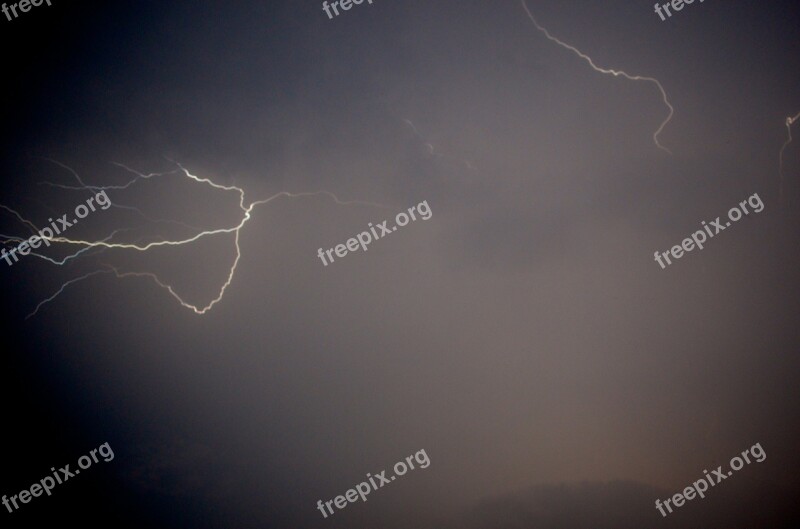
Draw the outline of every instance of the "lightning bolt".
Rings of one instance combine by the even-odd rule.
[[[791,116],[786,118],[785,123],[787,131],[787,138],[780,150],[779,157],[780,192],[779,196],[782,200],[784,183],[784,152],[788,146],[793,141],[791,128],[794,123],[800,119],[800,112],[798,114],[792,117]]]
[[[673,154],[670,150],[661,144],[658,139],[660,134],[673,117],[674,110],[661,83],[656,78],[636,75],[631,75],[623,71],[603,68],[599,67],[594,63],[593,59],[576,48],[566,43],[551,35],[548,30],[541,26],[536,20],[529,9],[525,0],[521,0],[522,6],[535,27],[549,40],[572,52],[585,61],[596,71],[600,73],[617,77],[621,76],[632,81],[641,81],[654,84],[660,92],[663,101],[668,110],[668,115],[653,134],[653,139],[656,146],[668,153]]]
[[[292,192],[282,191],[263,199],[247,202],[245,190],[241,187],[221,185],[208,178],[196,176],[175,161],[178,169],[169,172],[144,174],[121,164],[114,164],[135,175],[126,184],[114,186],[88,186],[75,171],[63,164],[52,161],[72,173],[79,185],[71,186],[46,182],[42,184],[67,190],[78,190],[98,192],[110,190],[122,191],[141,181],[173,174],[181,174],[191,181],[208,186],[221,192],[238,194],[241,219],[233,225],[207,229],[196,229],[194,235],[175,239],[160,239],[145,243],[135,242],[131,243],[113,242],[114,236],[122,230],[116,230],[102,240],[75,239],[63,236],[43,237],[52,244],[78,247],[77,251],[60,260],[54,259],[39,253],[30,253],[55,265],[61,266],[91,250],[118,250],[144,252],[158,247],[187,245],[208,237],[228,235],[233,237],[235,254],[227,276],[214,297],[204,305],[195,305],[184,300],[171,284],[167,283],[151,272],[123,271],[110,265],[66,281],[50,296],[40,301],[26,319],[36,315],[43,306],[53,301],[70,286],[101,274],[113,274],[117,279],[132,278],[147,278],[164,290],[183,307],[199,315],[205,314],[221,301],[233,280],[241,257],[240,232],[252,217],[254,209],[281,198],[294,198],[324,196],[343,206],[365,206],[392,209],[388,206],[372,202],[352,200],[345,202],[329,191]],[[0,204],[0,208],[8,212],[33,233],[37,233],[39,229],[34,223],[6,205]],[[23,237],[0,235],[4,243],[24,241]],[[188,224],[162,219],[150,219],[156,222],[172,222],[191,228]],[[144,215],[138,208],[117,205],[117,207],[136,211]]]

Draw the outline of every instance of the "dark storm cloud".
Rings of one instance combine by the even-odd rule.
[[[283,191],[332,191],[342,199],[385,203],[396,209],[339,205],[326,196],[281,199],[257,209],[240,235],[241,259],[230,286],[212,312],[197,317],[150,281],[102,275],[70,288],[22,328],[28,349],[14,350],[15,368],[29,379],[57,381],[63,414],[76,432],[108,438],[117,454],[114,494],[153,527],[186,524],[299,527],[641,527],[662,522],[653,501],[683,489],[699,472],[760,441],[771,457],[759,472],[743,473],[716,497],[685,507],[664,523],[670,527],[731,526],[747,504],[753,525],[788,519],[797,468],[797,302],[796,209],[782,206],[777,194],[777,153],[785,138],[784,119],[800,105],[795,8],[789,2],[704,4],[661,23],[649,3],[527,1],[540,23],[607,66],[659,78],[676,110],[660,139],[675,153],[671,158],[653,144],[652,135],[666,114],[655,87],[600,74],[537,33],[518,2],[375,1],[329,21],[318,2],[152,2],[59,9],[69,23],[41,20],[52,33],[28,59],[13,63],[21,78],[3,89],[21,104],[2,110],[20,129],[3,122],[8,182],[2,203],[14,200],[37,218],[72,205],[84,196],[39,187],[38,180],[70,181],[37,157],[57,157],[93,184],[120,183],[126,175],[107,163],[116,160],[145,173],[176,169],[164,156],[220,184],[242,186],[249,202]],[[68,279],[107,263],[129,270],[156,271],[186,299],[202,305],[217,295],[236,255],[231,236],[151,252],[109,251],[65,268],[16,266],[7,275],[21,316]],[[169,176],[108,196],[151,215],[205,227],[227,226],[239,220],[238,196]],[[431,456],[429,467],[324,520],[315,505],[420,448]],[[766,208],[663,271],[652,258],[755,192]],[[425,199],[431,205],[432,219],[410,224],[377,244],[324,267],[315,254]],[[147,223],[130,212],[112,211],[100,224],[80,227],[82,235],[100,238],[123,226],[129,241],[185,236],[187,227]],[[797,175],[797,144],[787,151],[789,174]],[[800,189],[791,176],[786,187],[793,204]],[[770,482],[770,502],[758,489]]]

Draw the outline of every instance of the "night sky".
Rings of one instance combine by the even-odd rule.
[[[50,1],[10,20],[0,13],[0,139],[0,238],[8,252],[32,234],[20,216],[40,229],[104,189],[113,206],[91,212],[42,253],[63,265],[28,254],[11,266],[0,259],[3,289],[1,495],[12,496],[107,442],[115,454],[11,513],[0,504],[0,527],[29,527],[70,523],[79,527],[150,528],[493,529],[798,528],[800,482],[800,272],[800,125],[785,121],[800,112],[800,6],[796,1],[698,0],[662,21],[647,1],[526,0],[535,21],[564,47],[538,29],[519,0],[372,0],[328,18],[320,1]],[[423,449],[431,466],[416,469],[325,518],[316,507]],[[758,443],[766,454],[664,518],[655,506]],[[424,201],[433,213],[325,266],[317,255]],[[655,258],[755,194],[764,205],[663,269]],[[646,80],[603,74],[566,46],[574,47],[597,65]]]

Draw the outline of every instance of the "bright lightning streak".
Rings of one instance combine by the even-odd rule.
[[[632,81],[642,81],[654,84],[658,89],[661,94],[664,103],[669,111],[665,119],[654,133],[653,138],[655,145],[666,152],[672,155],[671,151],[660,143],[658,138],[660,134],[673,117],[674,109],[670,103],[663,87],[657,79],[651,77],[632,75],[620,70],[609,69],[598,67],[590,57],[573,46],[567,44],[550,34],[548,30],[538,24],[528,7],[525,0],[521,0],[522,5],[528,16],[537,29],[544,34],[547,39],[572,52],[585,61],[597,72],[608,75],[612,75],[616,77],[621,76]]]
[[[107,186],[93,186],[85,184],[80,177],[74,170],[58,161],[47,158],[46,160],[59,166],[72,174],[79,183],[79,186],[74,186],[49,182],[40,182],[39,185],[44,185],[61,189],[74,191],[87,190],[95,192],[107,190],[126,190],[139,180],[179,173],[180,169],[175,170],[163,173],[158,173],[142,174],[120,163],[112,162],[112,164],[136,175],[136,178],[132,179],[123,185]],[[115,208],[132,211],[145,220],[155,223],[169,223],[182,226],[191,230],[202,228],[189,224],[171,219],[163,219],[150,217],[137,208],[116,203],[110,205]]]
[[[791,128],[794,123],[800,119],[800,113],[792,117],[787,117],[785,121],[787,132],[787,138],[780,150],[779,155],[780,192],[780,197],[782,200],[784,183],[784,163],[783,158],[785,150],[788,146],[793,141]]]
[[[31,251],[29,255],[34,256],[49,262],[58,266],[62,266],[71,260],[76,258],[85,253],[93,249],[92,247],[84,247],[72,254],[65,256],[61,261],[40,253]],[[12,242],[17,243],[21,243],[27,239],[15,236],[7,236],[0,234],[0,236],[7,238],[4,240],[0,241],[0,243],[5,244]],[[105,242],[109,240],[121,230],[115,230],[111,235],[102,241]],[[101,252],[104,249],[100,249]]]
[[[182,173],[186,178],[224,192],[233,192],[239,194],[239,205],[242,215],[240,221],[233,226],[202,230],[189,237],[175,240],[157,240],[144,244],[111,242],[118,229],[105,239],[95,241],[69,238],[64,236],[43,238],[52,243],[82,247],[78,251],[59,261],[40,254],[31,253],[56,265],[63,265],[68,261],[91,249],[114,249],[144,252],[157,247],[186,245],[210,236],[234,234],[235,257],[227,276],[215,297],[204,305],[194,305],[184,300],[173,287],[162,280],[156,274],[149,272],[123,272],[107,264],[105,269],[97,270],[67,281],[53,294],[39,303],[26,319],[36,315],[43,306],[57,298],[68,286],[100,274],[113,273],[117,278],[142,277],[150,278],[161,288],[167,291],[181,306],[201,315],[206,313],[223,298],[225,292],[232,282],[241,257],[240,236],[241,230],[252,217],[252,213],[255,208],[269,203],[279,198],[296,198],[316,196],[327,196],[337,204],[347,206],[358,205],[392,209],[388,206],[372,202],[358,201],[343,201],[330,191],[319,191],[292,193],[283,191],[264,199],[246,203],[244,189],[236,186],[226,186],[192,174],[181,165],[176,163],[180,169],[166,173],[142,174],[121,164],[115,164],[134,174],[134,178],[120,186],[92,186],[85,184],[76,172],[59,162],[53,162],[71,172],[78,182],[79,186],[69,186],[45,182],[44,184],[68,190],[83,190],[97,192],[107,190],[124,190],[140,180],[144,180],[169,174]],[[13,209],[0,204],[0,208],[10,213],[35,234],[38,230],[34,223],[26,219]],[[6,238],[5,242],[24,241],[21,237],[0,235]],[[123,208],[137,211],[143,215],[137,208],[121,206]],[[170,220],[187,227],[188,225]]]

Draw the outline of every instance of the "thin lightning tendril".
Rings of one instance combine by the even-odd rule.
[[[473,162],[469,160],[464,160],[451,156],[437,152],[432,144],[428,142],[426,138],[422,135],[414,124],[408,119],[401,120],[411,129],[414,134],[423,144],[428,152],[427,151],[428,156],[454,160],[459,163],[463,163],[466,168],[472,171],[477,171],[477,168]]]
[[[118,279],[140,277],[149,278],[158,286],[168,292],[181,306],[201,315],[206,313],[223,298],[225,292],[232,282],[241,257],[240,236],[241,230],[252,217],[252,212],[256,207],[267,204],[279,198],[296,198],[318,196],[326,196],[332,199],[336,204],[346,206],[365,206],[392,209],[388,206],[372,202],[360,201],[343,201],[329,191],[317,191],[293,193],[282,191],[264,199],[253,201],[246,205],[244,189],[236,186],[229,186],[218,184],[209,179],[194,175],[180,164],[175,162],[179,169],[164,173],[142,174],[121,164],[116,165],[134,174],[134,178],[123,185],[113,186],[95,186],[87,185],[74,170],[59,162],[53,162],[70,172],[78,182],[79,186],[70,186],[45,182],[41,184],[68,190],[85,191],[125,190],[138,181],[171,174],[182,173],[186,178],[224,192],[233,192],[239,194],[239,207],[242,213],[241,220],[233,226],[201,230],[192,236],[174,240],[162,239],[145,243],[128,243],[112,242],[113,237],[121,230],[117,230],[103,240],[94,240],[74,239],[62,236],[41,238],[55,244],[79,246],[79,250],[60,260],[54,259],[38,253],[31,254],[60,266],[92,249],[103,251],[113,249],[144,252],[157,247],[186,245],[207,237],[230,234],[234,235],[235,256],[228,274],[217,295],[203,306],[191,304],[183,299],[172,286],[165,282],[152,272],[121,271],[114,266],[106,265],[102,268],[64,282],[55,293],[40,302],[26,318],[36,315],[43,306],[57,298],[69,286],[97,275],[113,273]],[[0,204],[0,208],[8,212],[34,233],[38,232],[36,225],[11,208]],[[0,234],[3,243],[18,242],[25,240],[21,237]],[[177,221],[155,220],[144,217],[155,222],[173,222],[191,228],[191,226]],[[145,215],[136,208],[125,206],[117,206],[123,209],[130,209]]]
[[[55,299],[57,297],[70,285],[96,275],[110,272],[107,270],[95,270],[97,271],[90,272],[84,275],[67,281],[53,294],[49,297],[41,301],[30,314],[27,315],[25,319],[28,319],[38,313],[39,309],[44,305]]]
[[[547,39],[572,52],[585,61],[597,72],[608,75],[612,75],[616,77],[621,76],[632,81],[642,81],[654,84],[658,89],[661,94],[664,103],[669,111],[665,119],[654,133],[653,138],[655,145],[666,152],[672,155],[671,151],[660,143],[658,137],[665,127],[671,120],[674,114],[674,110],[661,83],[656,78],[636,75],[631,75],[623,71],[603,68],[599,67],[594,63],[593,59],[573,46],[567,44],[550,34],[548,30],[540,25],[533,16],[527,5],[525,0],[520,1],[529,18],[537,29],[544,34]]]
[[[779,157],[780,193],[779,197],[781,200],[783,196],[784,180],[784,152],[788,146],[793,140],[791,128],[794,123],[800,119],[800,112],[798,114],[792,117],[791,116],[786,118],[785,123],[787,130],[787,139],[782,146],[779,153]]]

